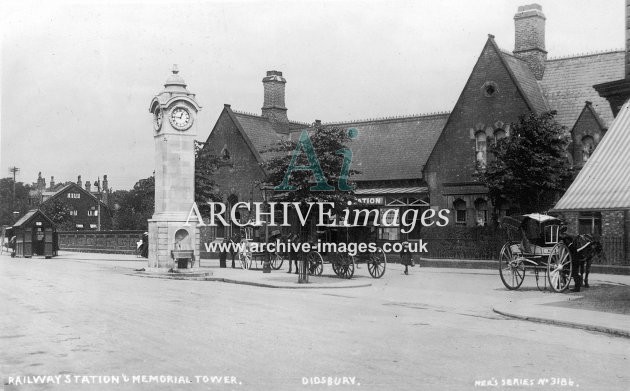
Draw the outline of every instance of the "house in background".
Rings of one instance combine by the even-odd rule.
[[[33,184],[29,196],[29,203],[34,207],[45,209],[53,203],[59,201],[67,205],[68,213],[67,219],[71,224],[73,229],[82,230],[104,230],[113,228],[112,214],[108,204],[110,198],[111,190],[108,185],[107,175],[104,175],[102,185],[100,179],[94,182],[94,189],[88,180],[83,188],[80,174],[77,182],[55,183],[54,177],[51,177],[49,188],[40,172],[36,183]]]

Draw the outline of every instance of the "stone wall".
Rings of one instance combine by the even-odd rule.
[[[136,254],[136,242],[140,240],[144,231],[60,231],[58,235],[59,250],[69,251],[107,253],[132,254]]]

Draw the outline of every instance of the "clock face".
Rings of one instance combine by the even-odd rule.
[[[184,107],[179,106],[174,108],[171,112],[170,117],[170,121],[173,127],[179,130],[185,130],[189,128],[192,124],[192,117],[189,111]]]
[[[163,114],[162,110],[158,108],[155,112],[154,115],[153,119],[154,129],[159,132],[161,128],[163,119]]]

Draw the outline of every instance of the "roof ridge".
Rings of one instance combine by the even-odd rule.
[[[566,59],[582,57],[594,56],[604,54],[623,52],[626,50],[622,48],[617,48],[615,49],[606,49],[595,51],[572,54],[554,57],[549,57],[546,61],[562,60]]]
[[[250,112],[234,109],[231,110],[236,114],[245,115],[262,119],[267,119],[266,117]],[[292,124],[303,125],[310,126],[311,124],[307,122],[297,121],[293,120],[289,120],[289,123]]]
[[[236,114],[246,115],[251,116],[262,118],[266,118],[261,115],[258,115],[253,113],[240,110],[232,109],[232,111]]]
[[[346,124],[368,122],[383,121],[401,119],[407,119],[432,117],[439,116],[448,115],[452,112],[448,111],[438,111],[436,112],[424,113],[407,115],[389,116],[381,117],[369,118],[354,120],[345,121],[327,122],[321,124],[325,125]]]

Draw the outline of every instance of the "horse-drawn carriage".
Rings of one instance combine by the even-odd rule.
[[[593,258],[602,254],[601,245],[589,235],[566,235],[566,227],[560,219],[547,215],[535,213],[519,216],[504,217],[500,224],[507,229],[510,240],[502,247],[499,257],[499,267],[501,280],[506,287],[511,290],[518,289],[524,281],[525,273],[528,269],[534,273],[537,285],[539,289],[545,289],[548,281],[550,288],[558,293],[568,289],[572,276],[577,291],[582,283],[582,277],[578,269],[585,269],[587,286],[588,272]],[[542,273],[544,283],[542,288],[540,282]]]
[[[239,261],[243,269],[250,269],[254,263],[263,262],[268,255],[271,269],[278,270],[282,267],[284,260],[292,260],[304,255],[308,274],[316,276],[322,275],[325,262],[329,263],[337,276],[348,279],[352,278],[358,263],[366,264],[370,275],[374,278],[379,278],[384,275],[386,267],[386,255],[380,248],[375,252],[357,252],[355,256],[350,254],[349,247],[357,243],[364,243],[366,239],[366,231],[370,227],[340,226],[319,227],[323,229],[317,232],[317,240],[309,241],[311,251],[302,254],[293,252],[276,252],[270,253],[253,251],[253,227],[247,226],[240,230],[239,234],[231,239],[234,243],[242,243],[242,250],[238,254]],[[268,241],[274,242],[278,239],[283,242],[298,245],[303,242],[300,235],[294,234],[285,237],[281,236],[279,231],[274,231]],[[330,251],[328,244],[336,244],[336,251]],[[345,245],[347,251],[338,251],[341,244]],[[318,243],[321,243],[321,251],[317,250]]]

